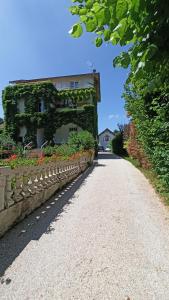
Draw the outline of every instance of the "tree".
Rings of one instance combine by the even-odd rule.
[[[118,123],[117,125],[119,132],[123,134],[125,126],[127,125],[123,124],[120,124]]]
[[[113,65],[126,68],[130,67],[130,72],[124,88],[125,105],[131,120],[136,127],[137,137],[136,139],[150,161],[160,180],[163,186],[169,191],[169,88],[169,1],[163,0],[73,0],[71,1],[76,4],[70,8],[71,14],[79,16],[79,22],[72,27],[71,33],[73,37],[80,37],[85,29],[89,32],[94,32],[96,36],[95,41],[96,46],[100,47],[104,41],[115,45],[128,46],[126,51],[121,52],[119,56],[114,59]]]
[[[0,124],[3,124],[4,121],[1,117],[0,120]]]
[[[73,15],[79,16],[79,22],[74,25],[70,31],[70,33],[73,37],[77,38],[81,36],[85,28],[87,32],[93,32],[96,34],[95,43],[96,47],[100,47],[104,41],[115,45],[119,44],[122,46],[131,45],[128,51],[123,52],[113,60],[113,66],[121,66],[125,68],[131,67],[131,71],[127,82],[133,82],[137,76],[137,78],[141,78],[144,72],[157,72],[156,76],[150,79],[153,83],[149,84],[149,88],[153,88],[161,82],[158,70],[163,66],[165,75],[168,65],[168,54],[167,56],[169,45],[169,18],[168,14],[169,8],[169,1],[163,0],[104,0],[100,1],[94,0],[72,0],[72,2],[77,4],[70,7],[70,10]]]
[[[112,150],[115,154],[120,155],[126,155],[126,150],[124,148],[123,138],[123,134],[120,132],[118,132],[115,137],[112,141]]]

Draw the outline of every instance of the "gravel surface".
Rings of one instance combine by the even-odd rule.
[[[0,299],[30,300],[35,299],[76,300],[121,300],[125,299],[136,300],[169,300],[169,211],[159,199],[143,175],[127,161],[116,158],[109,154],[102,154],[96,166],[85,173],[63,191],[57,195],[6,234],[0,241]]]

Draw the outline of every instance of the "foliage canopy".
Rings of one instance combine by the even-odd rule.
[[[75,24],[72,29],[72,36],[79,37],[85,28],[87,32],[92,32],[96,34],[95,42],[96,46],[100,47],[104,41],[116,45],[126,46],[126,51],[122,51],[120,55],[114,58],[113,65],[126,68],[130,67],[129,75],[125,85],[124,97],[126,102],[126,108],[137,129],[137,139],[158,175],[162,183],[168,190],[169,184],[169,103],[169,30],[169,1],[163,0],[71,0],[74,4],[70,9],[71,13],[79,16],[78,29],[81,25],[81,30],[77,30]]]
[[[80,37],[83,32],[83,28],[85,28],[87,32],[94,32],[96,36],[95,43],[97,47],[101,46],[103,42],[108,42],[114,45],[118,44],[122,46],[129,45],[127,50],[114,59],[113,66],[120,66],[127,68],[130,64],[131,70],[130,75],[127,81],[134,82],[136,77],[141,78],[145,70],[147,73],[156,71],[156,76],[149,85],[149,87],[160,84],[160,76],[158,76],[158,69],[160,71],[163,63],[164,73],[169,66],[165,64],[168,63],[167,56],[169,44],[169,38],[168,34],[169,30],[169,2],[165,0],[99,0],[73,0],[71,1],[76,4],[69,8],[72,14],[79,16],[79,22],[73,26],[70,32],[73,37]]]

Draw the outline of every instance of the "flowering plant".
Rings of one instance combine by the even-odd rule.
[[[5,160],[8,161],[12,161],[17,159],[18,158],[16,154],[11,155],[8,159]]]

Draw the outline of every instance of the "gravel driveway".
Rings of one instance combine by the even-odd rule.
[[[33,300],[43,299],[68,300],[89,300],[121,300],[125,299],[138,300],[169,300],[169,211],[158,198],[148,182],[141,173],[128,162],[122,159],[117,159],[110,154],[101,154],[97,165],[89,170],[69,186],[61,193],[57,195],[6,234],[0,242],[0,299]]]

